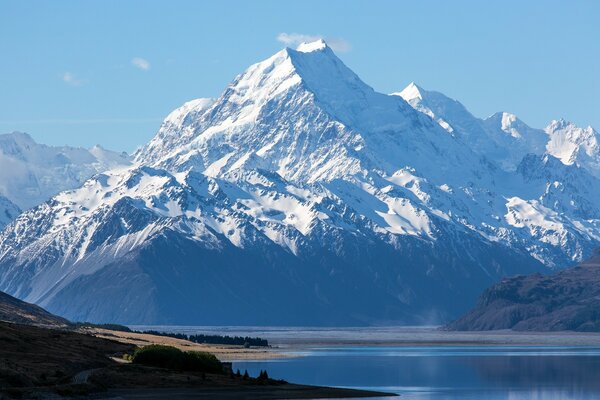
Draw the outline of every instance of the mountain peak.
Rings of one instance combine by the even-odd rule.
[[[509,132],[515,125],[522,124],[521,120],[515,115],[515,114],[503,111],[499,111],[484,119],[487,121],[497,121],[501,129],[506,132],[511,134],[514,137],[521,135],[516,132]]]
[[[319,39],[311,42],[304,42],[299,45],[295,51],[307,53],[311,52],[324,50],[328,47],[326,43],[323,39]]]
[[[0,134],[0,141],[7,141],[25,143],[33,143],[34,141],[32,137],[27,133],[18,131],[12,131],[14,132],[4,134]]]
[[[409,102],[416,99],[421,100],[423,99],[423,94],[424,90],[414,82],[411,82],[406,88],[401,91],[396,93],[392,93],[392,95],[397,95],[401,97],[406,101]]]
[[[575,127],[575,124],[562,118],[561,118],[557,120],[552,120],[546,129],[547,130],[553,131],[559,129],[563,129],[570,126]]]

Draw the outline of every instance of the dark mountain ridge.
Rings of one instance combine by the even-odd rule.
[[[535,274],[508,278],[489,288],[482,294],[476,307],[464,316],[448,325],[449,330],[489,330],[510,329],[522,331],[600,331],[600,249],[596,249],[592,257],[576,266],[551,275]]]

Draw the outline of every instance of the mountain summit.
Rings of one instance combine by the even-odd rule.
[[[547,134],[527,127],[514,118],[483,120],[473,117],[461,104],[438,93],[425,91],[413,85],[419,96],[388,95],[376,92],[347,67],[323,41],[283,50],[239,74],[217,99],[193,99],[168,115],[154,138],[136,153],[134,165],[97,174],[79,188],[61,193],[39,206],[22,214],[0,234],[0,289],[74,320],[108,321],[135,324],[180,324],[349,325],[399,323],[437,323],[464,313],[483,288],[506,275],[546,270],[574,263],[589,254],[600,238],[598,182],[593,173],[575,163],[567,164],[521,138]],[[507,146],[523,146],[515,156]]]

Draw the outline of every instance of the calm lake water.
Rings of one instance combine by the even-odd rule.
[[[600,398],[600,347],[555,347],[509,346],[496,347],[476,346],[453,347],[449,346],[424,347],[342,346],[340,347],[316,348],[295,353],[301,357],[279,360],[234,363],[234,369],[247,370],[253,377],[265,368],[272,378],[283,379],[296,383],[368,389],[402,394],[402,399],[420,399],[444,400],[467,399],[561,399],[589,399]]]
[[[266,369],[271,377],[297,383],[367,389],[401,394],[400,399],[465,400],[547,400],[600,399],[600,334],[581,333],[448,332],[432,327],[379,327],[357,328],[270,327],[139,326],[133,328],[139,330],[150,329],[191,334],[196,333],[263,337],[280,350],[299,356],[290,359],[234,363],[234,368],[247,371],[254,376]],[[463,346],[447,345],[463,342]],[[490,345],[503,342],[504,346]],[[408,347],[410,343],[415,343],[415,347]]]

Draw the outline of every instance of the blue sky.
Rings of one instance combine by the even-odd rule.
[[[0,132],[27,131],[40,143],[88,146],[98,143],[110,149],[131,151],[151,138],[168,112],[192,98],[218,96],[230,81],[249,65],[271,55],[293,39],[293,34],[325,37],[338,51],[340,58],[370,85],[383,92],[399,91],[413,80],[427,89],[440,91],[463,102],[475,115],[483,117],[498,111],[511,111],[534,127],[544,127],[551,119],[562,117],[582,125],[600,127],[600,1],[308,1],[82,1],[0,1]]]

